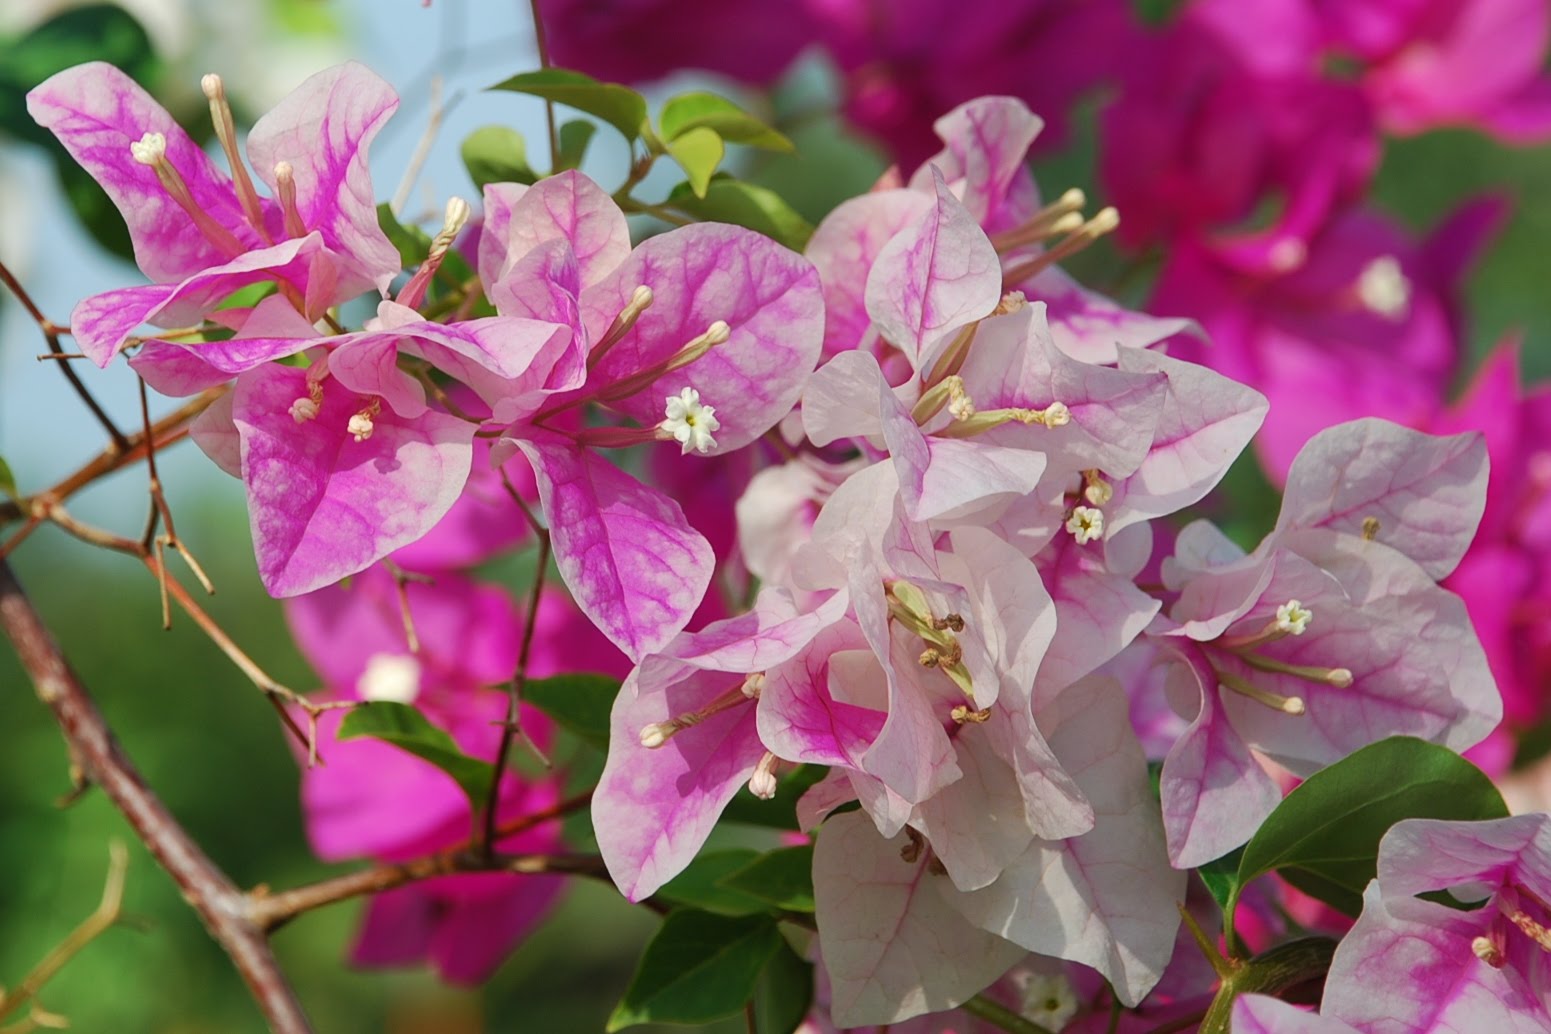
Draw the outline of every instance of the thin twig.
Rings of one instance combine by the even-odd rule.
[[[503,470],[502,477],[507,490],[520,505],[535,529],[539,541],[532,587],[530,594],[517,667],[509,687],[506,712],[483,811],[483,832],[480,843],[486,855],[493,853],[496,840],[499,790],[514,737],[520,734],[519,711],[545,581],[551,548],[550,532],[540,526]]]
[[[22,305],[37,325],[46,340],[50,353],[63,356],[64,352],[58,341],[65,329],[44,316],[31,297],[7,267],[0,262],[0,279]],[[80,399],[108,434],[115,448],[121,451],[128,451],[131,443],[108,415],[80,379],[69,362],[59,362],[58,366]]]
[[[245,896],[198,846],[148,786],[110,730],[92,698],[72,670],[7,564],[0,560],[0,625],[9,637],[41,700],[51,710],[70,746],[72,755],[92,781],[100,786],[156,860],[170,874],[214,938],[229,955],[273,1031],[283,1034],[306,1034],[312,1029],[260,929],[244,912]]]
[[[91,483],[130,464],[144,459],[152,449],[164,449],[187,435],[189,423],[228,391],[228,387],[222,386],[205,391],[152,425],[152,436],[148,439],[141,431],[129,438],[129,447],[123,450],[111,446],[63,480],[41,493],[15,501],[0,502],[0,524],[36,515],[35,505],[40,501],[62,502]]]
[[[440,74],[434,74],[430,81],[430,106],[427,125],[417,145],[410,162],[390,202],[390,207],[395,217],[399,217],[427,160],[446,115],[462,100],[462,93],[455,94],[444,106],[442,99],[444,83]]]
[[[271,931],[298,915],[329,904],[368,894],[376,894],[413,882],[457,873],[496,872],[537,875],[542,874],[584,875],[602,880],[610,879],[600,856],[579,854],[495,854],[487,856],[480,852],[459,848],[402,863],[371,868],[276,893],[256,891],[248,896],[245,913],[247,918],[260,929]]]
[[[84,920],[34,967],[11,992],[0,991],[0,1020],[5,1018],[36,997],[46,983],[89,943],[114,924],[120,916],[128,854],[122,841],[114,840],[109,843],[110,862],[101,900],[96,910]]]

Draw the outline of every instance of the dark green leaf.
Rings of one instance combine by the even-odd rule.
[[[492,765],[464,754],[447,732],[433,725],[413,706],[396,702],[378,701],[359,706],[349,711],[340,724],[336,739],[347,740],[364,737],[376,738],[400,748],[436,766],[454,779],[476,807],[482,802],[491,784]]]
[[[573,120],[565,123],[558,128],[559,153],[555,162],[553,171],[557,172],[580,167],[590,143],[596,131],[596,124],[586,120]]]
[[[581,73],[563,69],[544,69],[514,76],[496,85],[492,89],[523,93],[560,103],[595,116],[615,127],[630,141],[639,137],[647,112],[645,99],[637,92],[621,85],[601,82]]]
[[[689,183],[680,184],[670,195],[666,203],[700,220],[723,222],[746,227],[769,236],[794,250],[803,250],[814,228],[776,194],[768,189],[726,177],[717,177],[709,182],[704,198],[698,197]]]
[[[776,796],[767,800],[756,797],[745,791],[738,792],[724,809],[722,817],[724,821],[788,830],[798,830],[795,807],[797,800],[826,774],[827,769],[821,766],[803,765],[779,779]]]
[[[1238,872],[1238,886],[1275,869],[1331,905],[1355,915],[1363,889],[1375,874],[1379,840],[1394,824],[1405,819],[1486,820],[1508,815],[1500,793],[1480,770],[1451,750],[1411,737],[1393,737],[1364,748],[1318,772],[1293,791],[1265,821],[1244,849]]]
[[[527,162],[525,143],[521,135],[514,130],[503,126],[492,125],[478,128],[464,140],[461,149],[461,156],[476,186],[482,190],[489,183],[510,182],[532,184],[538,178]]]
[[[703,92],[693,92],[673,97],[665,103],[659,120],[663,138],[669,142],[697,128],[713,129],[723,140],[772,150],[791,152],[793,148],[791,140],[723,97]]]
[[[797,954],[784,940],[768,962],[761,976],[754,995],[754,1031],[758,1034],[792,1034],[804,1019],[812,1004],[814,976],[814,966]]]
[[[767,916],[724,917],[701,911],[685,910],[672,913],[648,945],[623,998],[606,1024],[609,1032],[644,1023],[704,1024],[740,1012],[753,995],[763,969],[784,943],[774,920]]]
[[[1199,867],[1197,872],[1205,886],[1220,908],[1226,910],[1238,894],[1238,873],[1243,850],[1239,848],[1224,856]]]
[[[4,458],[0,456],[0,493],[15,499],[20,497],[14,475]]]
[[[812,912],[814,908],[812,873],[813,851],[812,844],[777,849],[761,856],[722,878],[721,885],[789,911]]]
[[[765,901],[721,885],[723,878],[741,869],[760,856],[754,849],[733,849],[706,853],[697,857],[677,876],[659,889],[656,896],[674,904],[696,908],[723,915],[751,915],[767,912],[769,907]]]
[[[704,199],[710,182],[725,153],[722,140],[714,130],[702,127],[689,130],[666,143],[667,151],[685,172],[694,195],[700,199]]]
[[[577,737],[601,750],[607,750],[609,733],[609,715],[620,688],[619,681],[608,676],[588,673],[576,673],[527,682],[523,694],[524,701],[540,709]]]

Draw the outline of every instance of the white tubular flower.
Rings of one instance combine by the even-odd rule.
[[[1034,972],[1017,973],[1013,978],[1019,994],[1019,1015],[1051,1031],[1061,1032],[1079,1011],[1080,1002],[1072,983],[1063,973],[1050,974]]]
[[[1085,506],[1076,506],[1065,524],[1065,529],[1074,536],[1080,545],[1102,538],[1104,531],[1104,517],[1101,510]]]
[[[417,698],[420,692],[421,666],[413,655],[378,653],[370,656],[365,670],[359,678],[356,688],[363,700],[382,701],[410,704]]]
[[[309,397],[299,397],[292,403],[289,412],[294,421],[299,424],[316,419],[320,409],[318,402]]]
[[[690,387],[684,387],[677,396],[669,396],[666,400],[666,418],[657,426],[681,444],[683,455],[693,451],[705,455],[717,445],[712,435],[721,426],[714,414],[714,407],[701,404],[699,392]]]
[[[152,132],[146,132],[141,139],[130,144],[131,157],[138,163],[149,166],[155,165],[165,157],[166,149],[166,140],[163,134]]]
[[[1306,608],[1297,599],[1292,599],[1277,608],[1275,623],[1277,631],[1296,636],[1304,634],[1313,616],[1312,611]]]
[[[1359,275],[1356,286],[1357,297],[1371,312],[1393,321],[1404,319],[1409,314],[1413,285],[1394,255],[1385,255],[1374,259],[1365,265]]]

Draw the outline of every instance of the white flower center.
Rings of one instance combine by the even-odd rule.
[[[1084,544],[1102,537],[1104,529],[1104,517],[1101,510],[1085,506],[1076,506],[1065,524],[1066,530],[1074,536],[1079,544]]]
[[[371,437],[374,431],[374,423],[370,412],[364,410],[351,416],[347,425],[347,432],[353,436],[354,441],[361,442]]]
[[[130,143],[131,157],[138,163],[149,166],[155,165],[164,158],[166,151],[166,140],[163,134],[152,132],[146,132],[139,141]]]
[[[1080,1002],[1070,981],[1064,974],[1023,973],[1014,977],[1019,993],[1019,1012],[1024,1018],[1049,1030],[1060,1032],[1078,1012]]]
[[[691,387],[684,387],[677,396],[669,396],[666,400],[666,418],[657,426],[681,444],[683,455],[693,451],[704,455],[717,446],[712,434],[722,426],[714,414],[714,407],[701,404],[699,392]]]
[[[1361,271],[1356,286],[1357,295],[1365,307],[1376,314],[1391,320],[1399,320],[1405,318],[1409,312],[1412,290],[1412,284],[1405,274],[1397,258],[1391,255],[1385,255],[1371,260]]]
[[[1313,616],[1312,611],[1306,608],[1297,599],[1292,599],[1277,608],[1275,626],[1278,631],[1296,636],[1304,634]]]
[[[382,701],[410,704],[417,698],[420,692],[421,666],[414,656],[403,654],[376,653],[370,657],[365,670],[358,680],[356,690],[363,700]]]
[[[309,397],[299,397],[292,403],[289,412],[294,421],[300,424],[316,419],[320,409],[318,402]]]

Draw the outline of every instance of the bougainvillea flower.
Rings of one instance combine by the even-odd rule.
[[[332,587],[288,601],[287,614],[299,645],[324,679],[330,698],[412,702],[472,756],[489,759],[496,751],[506,705],[505,694],[487,689],[509,679],[517,664],[522,618],[504,591],[446,572],[406,583],[402,599],[389,573],[375,568],[352,580],[350,588]],[[326,711],[318,724],[327,763],[303,771],[302,798],[313,849],[326,860],[369,857],[386,862],[405,860],[464,844],[472,830],[470,801],[442,770],[391,745],[371,739],[332,742],[342,711]],[[563,887],[559,878],[482,874],[432,879],[374,897],[351,955],[361,965],[407,965],[427,960],[449,982],[481,983],[543,917]],[[555,672],[581,651],[596,668],[618,672],[621,660],[558,592],[542,598],[530,670],[537,677]],[[529,785],[508,774],[500,791],[498,819],[511,820],[553,804],[558,792],[555,784]],[[552,851],[560,847],[558,829],[541,827],[501,840],[499,848],[511,851]],[[542,714],[525,708],[520,716],[524,736],[547,744],[551,728]],[[406,619],[414,625],[417,649],[409,647]]]
[[[1373,415],[1411,426],[1423,426],[1439,409],[1460,361],[1458,286],[1500,218],[1501,206],[1489,201],[1465,206],[1420,245],[1412,243],[1386,219],[1366,211],[1347,211],[1312,238],[1291,270],[1246,272],[1202,247],[1177,247],[1160,280],[1153,305],[1160,311],[1188,314],[1200,322],[1213,342],[1209,348],[1184,339],[1172,354],[1209,366],[1235,380],[1254,385],[1270,399],[1271,409],[1255,448],[1269,474],[1279,481],[1299,449],[1315,432],[1342,421]]]
[[[1169,908],[1184,895],[1184,874],[1169,868],[1142,757],[1125,720],[1126,702],[1117,685],[1097,683],[1074,688],[1068,701],[1046,713],[1053,748],[1093,802],[1097,821],[1091,832],[1061,840],[1035,840],[995,882],[969,893],[951,882],[935,836],[914,833],[885,840],[862,816],[843,814],[830,818],[818,832],[814,876],[822,960],[830,977],[833,1020],[841,1027],[895,1021],[956,1006],[1005,972],[1017,957],[1007,938],[1023,948],[1092,965],[1111,980],[1123,1002],[1135,1005],[1157,980],[1174,949],[1177,921]],[[921,966],[921,957],[940,958],[945,965]]]
[[[844,614],[845,598],[837,594],[813,611],[799,612],[785,592],[767,589],[748,613],[713,624],[698,633],[679,635],[662,653],[649,656],[630,674],[615,701],[611,718],[608,759],[593,800],[593,817],[602,856],[617,885],[631,901],[647,897],[690,862],[733,795],[746,784],[757,796],[772,797],[775,787],[775,760],[760,741],[755,719],[756,703],[768,669],[778,668]]]
[[[1406,136],[1445,126],[1469,126],[1513,143],[1535,143],[1551,135],[1551,82],[1543,72],[1551,36],[1551,10],[1544,0],[1312,0],[1331,49],[1362,62],[1360,82],[1386,130]]]
[[[961,103],[986,94],[1012,94],[1053,120],[1045,144],[1058,144],[1065,133],[1064,115],[1081,94],[1114,75],[1135,31],[1128,6],[1117,0],[1050,0],[994,7],[967,19],[960,8],[944,0],[915,0],[882,8],[859,0],[807,0],[807,6],[818,27],[819,39],[846,78],[845,114],[853,124],[882,143],[905,170],[914,169],[937,146],[928,130],[930,120]]]
[[[1262,18],[1287,4],[1229,4],[1230,17],[1247,19],[1255,25],[1252,41],[1241,38],[1216,15],[1222,4],[1190,4],[1181,17],[1145,45],[1133,47],[1119,98],[1106,107],[1101,120],[1100,174],[1110,197],[1124,215],[1117,233],[1133,247],[1244,232],[1268,196],[1282,199],[1274,225],[1257,233],[1269,248],[1279,241],[1307,239],[1337,207],[1355,200],[1368,183],[1379,159],[1378,141],[1363,94],[1352,84],[1318,78],[1312,33],[1289,32],[1284,24],[1262,25]]]
[[[1551,832],[1546,814],[1534,814],[1483,822],[1403,821],[1391,829],[1379,844],[1378,878],[1367,887],[1362,915],[1338,947],[1326,981],[1321,1013],[1365,1033],[1401,1029],[1427,1034],[1471,1028],[1523,1032],[1551,1029],[1551,997],[1547,989],[1548,930],[1551,920]],[[1447,890],[1460,901],[1484,903],[1473,911],[1461,911],[1416,895]]]
[[[1010,97],[985,97],[964,103],[933,124],[944,145],[903,187],[885,188],[840,204],[817,228],[806,250],[823,280],[827,311],[825,355],[863,347],[878,356],[892,385],[906,376],[892,360],[895,348],[915,357],[912,367],[920,366],[921,334],[931,330],[933,341],[992,311],[1005,290],[1019,290],[1028,299],[1048,302],[1052,336],[1063,351],[1089,362],[1114,363],[1117,345],[1147,347],[1190,328],[1185,319],[1162,320],[1123,309],[1108,298],[1081,287],[1057,266],[1039,260],[1040,269],[999,282],[1042,255],[1037,242],[1050,236],[1063,214],[1081,224],[1070,204],[1060,211],[1044,206],[1025,163],[1025,152],[1044,124],[1022,102]],[[976,225],[994,238],[972,233]]]
[[[277,281],[309,319],[317,319],[327,307],[373,288],[383,292],[401,269],[400,256],[379,227],[367,166],[366,147],[398,105],[389,85],[359,64],[340,65],[312,76],[253,126],[247,140],[247,155],[271,196],[260,197],[237,148],[231,113],[218,77],[207,76],[203,84],[232,173],[225,176],[162,107],[123,72],[103,63],[90,63],[62,71],[28,93],[28,110],[105,189],[128,224],[138,264],[155,285],[115,291],[83,302],[72,318],[72,328],[93,360],[105,366],[131,330],[145,321],[167,328],[198,321],[234,290],[264,280]]]
[[[507,185],[489,186],[478,261],[488,294],[503,315],[568,325],[585,364],[577,386],[517,415],[506,443],[523,451],[534,466],[560,569],[583,611],[636,660],[666,645],[688,623],[709,585],[714,554],[702,536],[688,525],[677,503],[589,452],[587,446],[675,441],[683,454],[716,455],[746,446],[788,414],[817,358],[823,335],[822,295],[812,265],[764,236],[730,225],[698,224],[653,237],[632,251],[624,215],[610,197],[581,173],[567,172],[523,190]],[[570,430],[551,422],[587,402],[598,402],[640,425]]]
[[[1339,1020],[1313,1013],[1266,995],[1256,994],[1243,994],[1234,1001],[1232,1016],[1233,1030],[1242,1034],[1363,1034],[1358,1029]]]
[[[540,0],[539,9],[546,25],[551,56],[559,66],[582,71],[607,81],[631,83],[653,81],[685,69],[700,69],[756,86],[769,86],[813,38],[814,27],[800,3],[773,5],[755,0],[635,0],[631,3],[602,5],[584,0]]]
[[[223,468],[239,471],[248,489],[250,516],[261,578],[272,595],[285,596],[311,591],[360,570],[429,532],[462,495],[469,477],[478,419],[433,408],[423,381],[400,367],[407,360],[459,375],[488,409],[519,416],[579,379],[580,363],[568,360],[576,347],[569,327],[516,317],[497,317],[446,324],[423,321],[414,311],[385,300],[365,331],[331,336],[248,336],[252,333],[295,335],[310,329],[282,298],[272,297],[256,306],[236,338],[200,344],[149,341],[130,362],[159,391],[186,395],[237,376],[230,404],[206,413],[195,441],[219,443]],[[312,349],[309,367],[281,366],[270,361]],[[216,421],[231,421],[237,434],[212,438]]]
[[[1477,428],[1485,434],[1491,461],[1485,512],[1476,538],[1444,585],[1464,598],[1504,699],[1505,723],[1492,740],[1471,752],[1471,758],[1494,775],[1508,767],[1518,734],[1546,716],[1548,702],[1543,688],[1551,671],[1551,627],[1544,619],[1551,610],[1547,573],[1551,560],[1551,485],[1545,445],[1551,435],[1551,392],[1541,386],[1525,392],[1518,380],[1518,349],[1510,342],[1498,348],[1483,365],[1459,404],[1432,420],[1429,429],[1439,434]]]
[[[1154,632],[1182,661],[1167,690],[1177,710],[1195,719],[1164,760],[1162,791],[1171,858],[1180,866],[1199,865],[1243,843],[1280,798],[1280,791],[1250,752],[1250,746],[1303,777],[1386,735],[1410,734],[1462,750],[1484,739],[1501,718],[1501,701],[1461,600],[1434,584],[1456,564],[1474,530],[1485,482],[1485,448],[1478,435],[1439,439],[1369,420],[1334,428],[1315,438],[1292,470],[1279,526],[1253,555],[1227,561],[1220,545],[1210,549],[1222,561],[1196,570],[1175,567],[1180,597]],[[1205,530],[1187,530],[1179,538],[1181,553],[1197,552]],[[1417,488],[1431,476],[1440,484],[1437,495]]]

